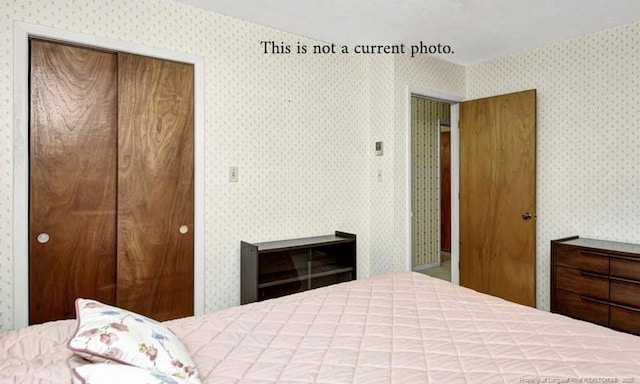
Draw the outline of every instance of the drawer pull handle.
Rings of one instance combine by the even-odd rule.
[[[623,278],[615,276],[611,276],[610,279],[611,280],[615,282],[621,282],[625,283],[632,284],[640,285],[640,281],[638,280],[633,280],[625,278]]]
[[[607,255],[610,256],[612,259],[625,260],[637,262],[640,260],[637,258],[631,257],[619,255]]]
[[[640,313],[640,309],[638,308],[630,307],[628,306],[615,303],[611,303],[609,304],[613,307],[627,310]]]
[[[608,279],[608,276],[606,276],[595,273],[583,271],[581,269],[580,274],[581,276],[588,277],[603,279]]]
[[[597,299],[591,298],[586,296],[580,295],[580,299],[584,301],[590,302],[607,305],[609,304],[608,302]]]
[[[605,253],[601,253],[588,251],[582,251],[581,249],[580,253],[584,256],[589,256],[606,257],[610,257],[610,255]]]

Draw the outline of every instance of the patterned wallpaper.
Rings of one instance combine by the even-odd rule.
[[[13,328],[13,259],[12,244],[12,108],[13,22],[20,21],[204,56],[205,69],[205,311],[211,311],[239,304],[240,271],[239,264],[239,240],[263,241],[331,233],[336,229],[358,234],[358,277],[405,268],[405,239],[394,236],[399,228],[406,228],[405,217],[398,218],[398,195],[406,192],[396,182],[403,182],[404,165],[397,169],[398,156],[405,156],[403,145],[406,129],[404,117],[397,114],[406,104],[404,91],[409,84],[418,88],[464,92],[464,68],[433,58],[360,57],[351,55],[266,55],[261,52],[260,41],[312,44],[308,39],[167,0],[102,2],[90,0],[34,0],[0,2],[0,91],[4,102],[0,103],[0,302],[0,331]],[[239,183],[228,183],[229,166],[239,167]],[[374,156],[374,141],[385,142],[385,156]],[[377,177],[378,168],[382,173],[381,181]]]
[[[439,262],[440,244],[440,169],[439,165],[440,151],[439,139],[440,133],[439,120],[450,120],[450,104],[418,97],[412,97],[411,117],[412,189],[412,266],[417,270]]]
[[[406,115],[407,111],[407,89],[427,91],[452,95],[463,98],[465,94],[465,67],[428,56],[412,58],[405,56],[379,57],[374,61],[372,78],[373,84],[371,90],[384,93],[374,94],[371,106],[372,122],[372,141],[384,140],[384,155],[374,157],[372,169],[371,220],[371,274],[375,275],[395,270],[405,270],[408,239],[406,234],[410,224],[406,212],[407,196],[407,153],[406,149],[408,132]],[[377,170],[382,170],[382,181],[377,182]]]
[[[640,117],[640,21],[541,48],[497,59],[467,68],[467,97],[471,99],[533,88],[537,89],[537,282],[537,302],[539,308],[549,309],[549,284],[550,240],[572,235],[619,241],[640,243],[640,137],[638,133]]]
[[[408,221],[406,214],[406,93],[407,87],[473,98],[537,87],[539,100],[538,229],[538,294],[540,306],[548,307],[548,240],[570,234],[640,242],[638,159],[639,136],[635,134],[634,123],[638,120],[639,24],[634,24],[467,68],[426,56],[417,58],[381,56],[373,58],[352,56],[264,55],[260,50],[260,40],[311,43],[307,39],[167,0],[122,0],[114,3],[89,0],[35,0],[0,2],[0,254],[0,331],[13,328],[13,258],[12,245],[12,108],[13,22],[17,20],[203,56],[205,60],[205,174],[205,299],[207,312],[239,304],[239,240],[260,241],[330,233],[337,229],[358,234],[358,277],[405,269]],[[239,166],[239,183],[228,183],[228,166]],[[373,142],[384,140],[384,156],[374,156]]]
[[[390,57],[380,57],[370,61],[368,70],[370,75],[374,80],[369,83],[370,115],[371,138],[368,149],[374,151],[374,142],[383,141],[383,156],[373,156],[370,174],[371,185],[370,216],[371,245],[370,252],[370,270],[372,275],[382,274],[388,271],[394,270],[393,260],[396,253],[392,236],[394,228],[394,185],[393,166],[394,150],[393,146],[394,120],[393,112],[394,104],[394,59]],[[381,174],[381,178],[378,182],[378,170]]]
[[[205,310],[211,311],[239,304],[240,274],[239,240],[258,241],[327,234],[339,230],[356,233],[358,237],[358,276],[369,276],[370,223],[373,144],[370,127],[372,103],[378,103],[377,70],[368,59],[350,55],[334,56],[270,55],[262,54],[259,42],[263,40],[312,43],[307,39],[167,0],[125,0],[114,2],[85,0],[0,1],[0,151],[0,331],[13,328],[13,258],[24,256],[12,254],[12,110],[13,22],[17,20],[203,56],[205,63],[205,173],[205,280]],[[239,167],[239,183],[228,183],[229,166]],[[384,111],[376,115],[382,124],[388,117]]]

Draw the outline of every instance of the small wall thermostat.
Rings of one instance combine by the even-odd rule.
[[[383,143],[382,141],[379,141],[375,142],[375,152],[377,156],[379,156],[383,155]]]

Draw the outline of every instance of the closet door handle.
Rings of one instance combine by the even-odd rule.
[[[47,243],[50,239],[50,237],[48,233],[43,233],[45,232],[38,234],[36,239],[39,243],[43,244]]]
[[[189,230],[189,229],[187,225],[181,225],[179,228],[179,232],[182,234],[186,234]]]

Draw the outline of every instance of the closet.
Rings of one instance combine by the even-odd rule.
[[[194,179],[194,74],[192,65],[120,52],[113,52],[34,39],[30,41],[29,244],[29,324],[75,317],[74,301],[77,297],[92,298],[162,320],[192,315],[194,302]]]

